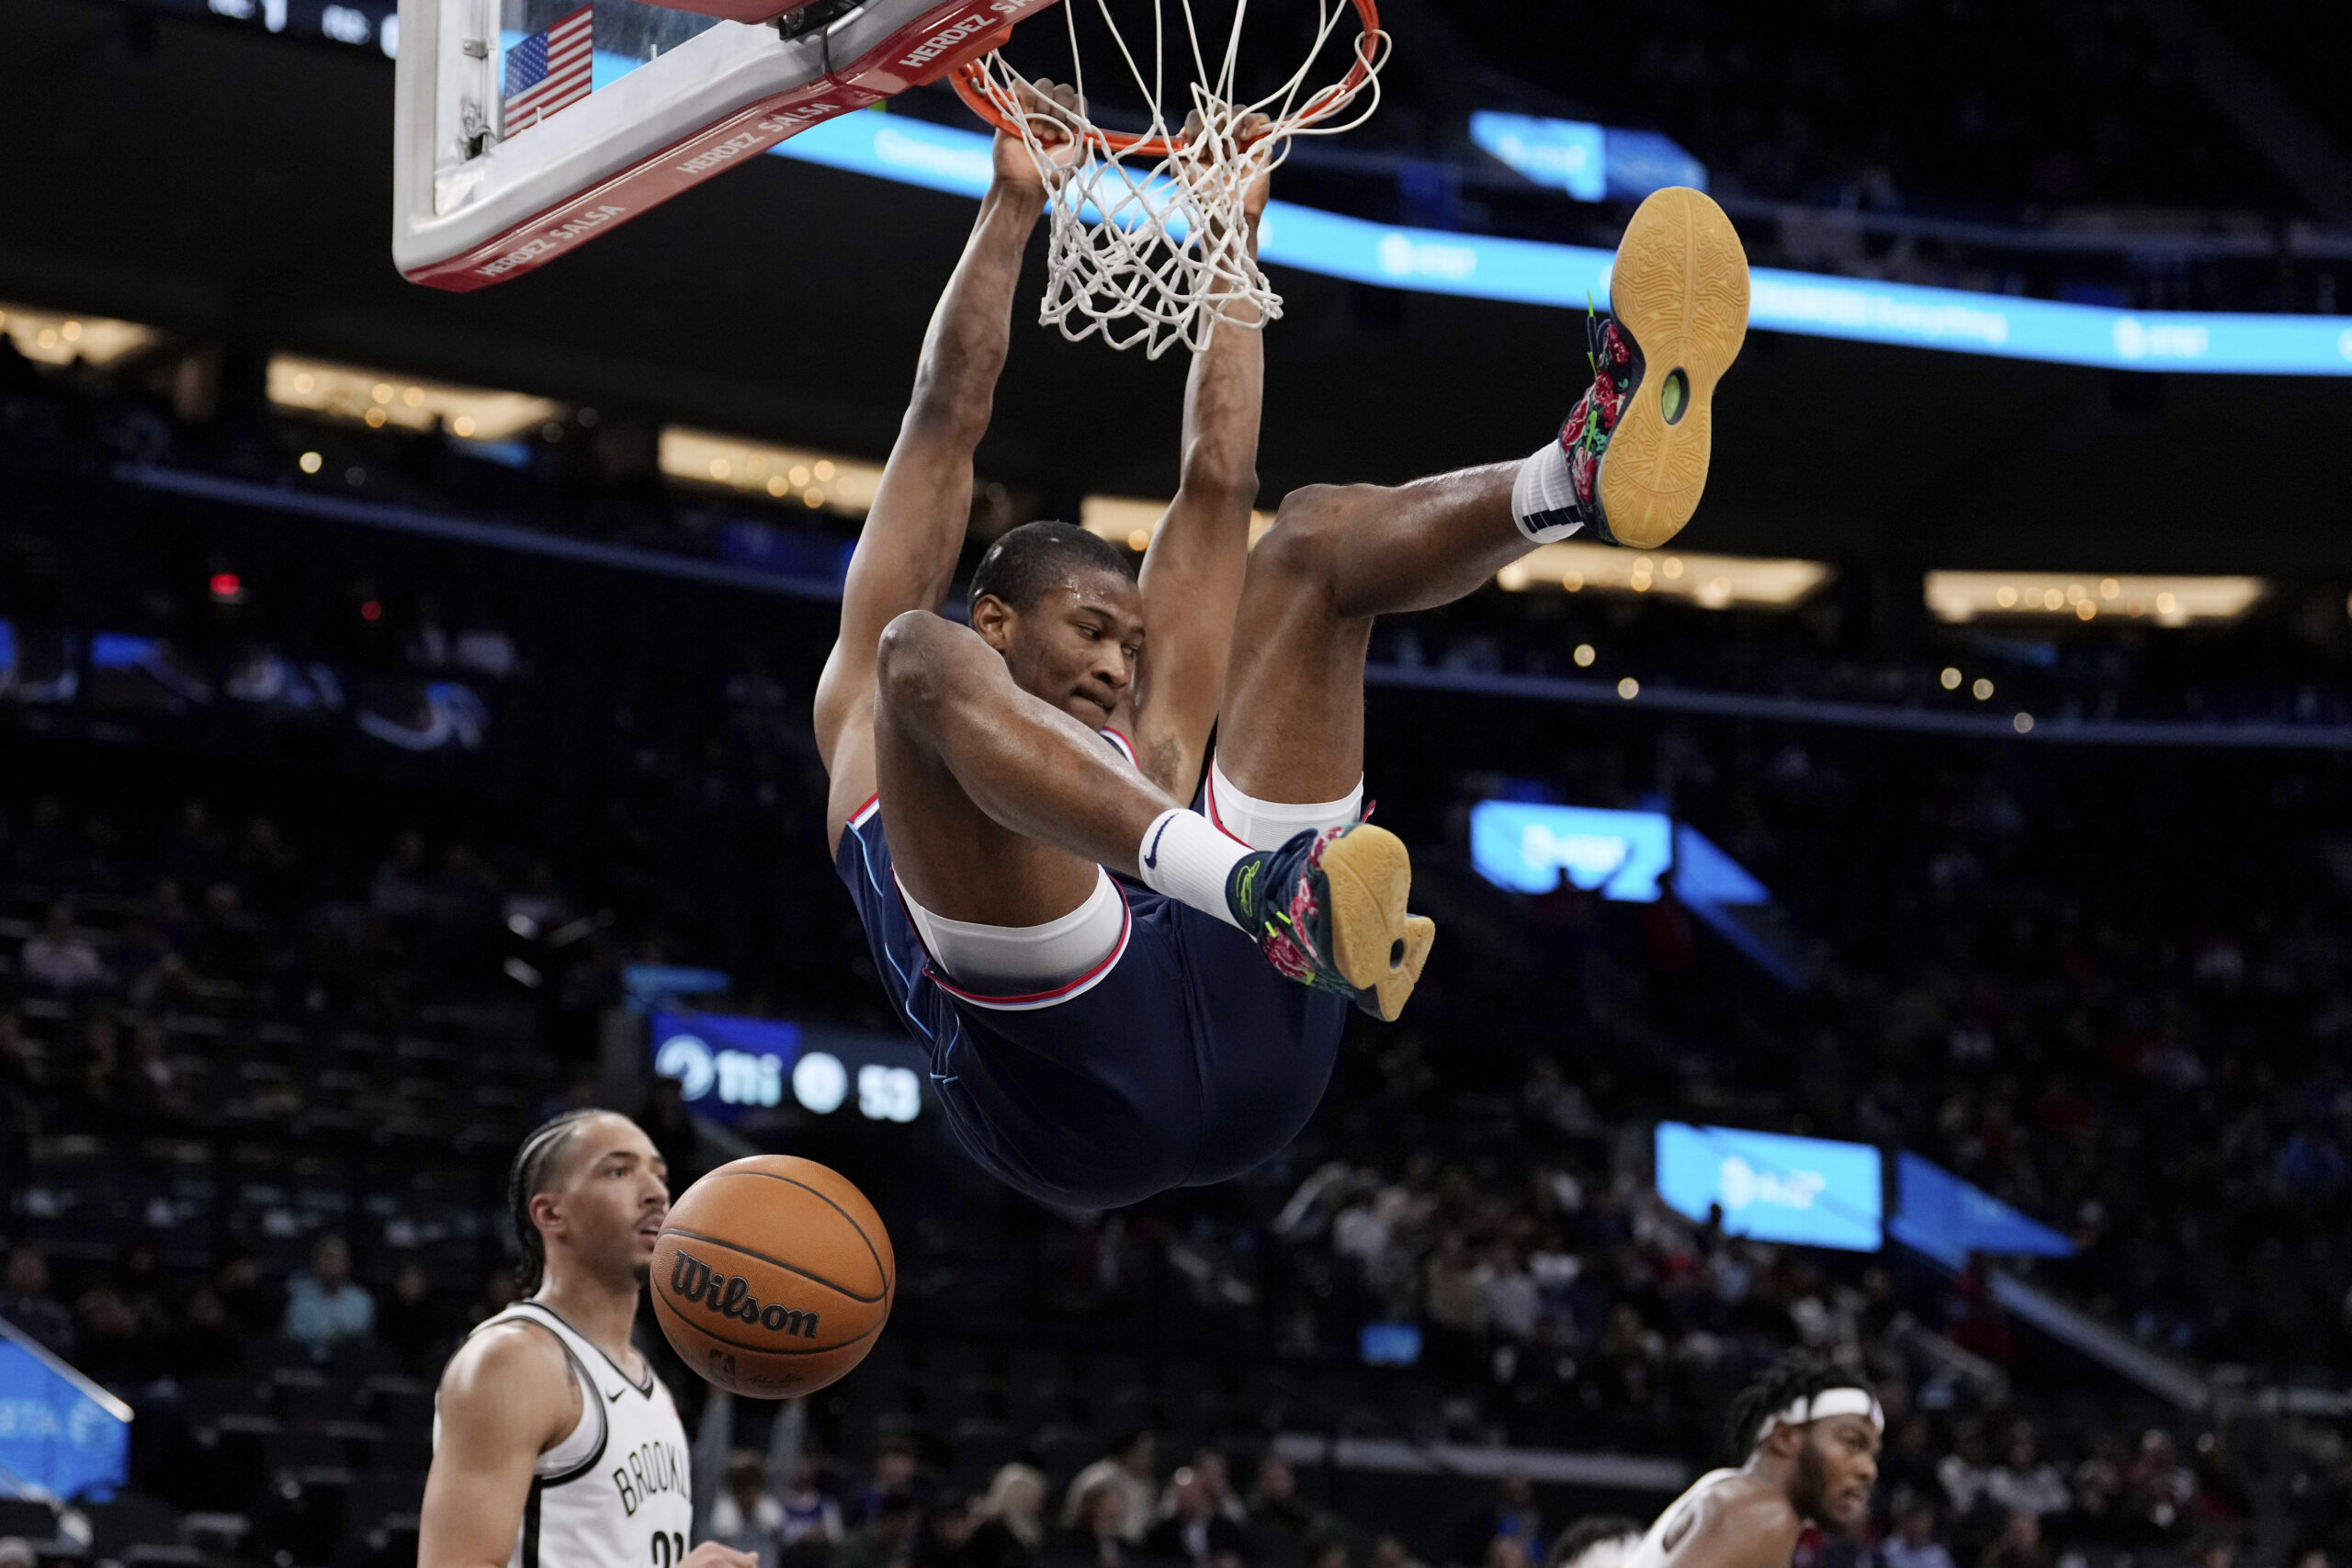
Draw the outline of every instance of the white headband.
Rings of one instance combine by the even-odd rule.
[[[1802,1426],[1828,1417],[1846,1415],[1868,1416],[1875,1429],[1884,1432],[1883,1412],[1875,1397],[1859,1387],[1830,1388],[1809,1397],[1802,1397],[1765,1418],[1754,1441],[1760,1443],[1770,1437],[1774,1427],[1781,1424]]]

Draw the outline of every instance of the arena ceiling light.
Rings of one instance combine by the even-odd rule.
[[[803,448],[775,446],[678,427],[667,427],[660,441],[660,466],[666,476],[689,483],[722,486],[738,491],[797,502],[810,510],[822,509],[860,517],[870,509],[883,472],[880,465]]]
[[[0,302],[0,333],[5,333],[26,357],[40,363],[62,366],[78,360],[103,367],[149,346],[158,336],[155,329],[138,323],[97,316],[75,315]]]
[[[2072,619],[2087,622],[2108,617],[2151,621],[2167,626],[2235,621],[2268,594],[2270,585],[2262,578],[2244,576],[2116,575],[1939,570],[1926,574],[1925,598],[1931,614],[1943,622],[1958,624],[1993,616]]]
[[[1090,494],[1081,500],[1080,525],[1090,532],[1139,554],[1148,547],[1170,504],[1169,501]],[[1253,510],[1249,542],[1252,547],[1274,522],[1272,513]]]
[[[438,426],[459,438],[488,442],[507,440],[566,415],[562,404],[517,392],[487,389],[414,378],[382,370],[282,355],[273,355],[267,371],[267,394],[277,407],[381,427],[388,424],[422,432]]]
[[[1828,563],[1792,558],[1752,558],[1663,551],[1639,551],[1590,543],[1570,541],[1541,546],[1498,573],[1498,585],[1512,592],[1558,587],[1567,592],[1643,595],[1683,600],[1709,609],[1755,608],[1785,609],[1799,604],[1835,575]]]

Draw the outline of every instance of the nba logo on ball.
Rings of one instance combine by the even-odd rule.
[[[887,1321],[895,1292],[895,1258],[887,1231],[872,1205],[851,1182],[821,1165],[786,1156],[760,1156],[730,1162],[696,1181],[672,1207],[657,1243],[650,1280],[658,1321],[681,1359],[713,1383],[747,1397],[777,1398],[801,1396],[835,1382],[863,1361]]]

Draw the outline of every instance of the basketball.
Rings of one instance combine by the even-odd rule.
[[[768,1399],[800,1396],[829,1385],[856,1367],[871,1350],[888,1317],[895,1293],[896,1264],[890,1238],[871,1203],[850,1181],[822,1165],[790,1156],[754,1156],[724,1165],[695,1182],[672,1206],[653,1255],[650,1282],[657,1317],[670,1343],[690,1368],[730,1393]]]

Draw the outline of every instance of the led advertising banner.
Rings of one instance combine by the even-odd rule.
[[[1637,201],[1660,188],[1677,185],[1702,190],[1708,186],[1705,167],[1699,161],[1665,135],[1550,118],[1482,110],[1472,113],[1468,126],[1473,142],[1531,181],[1565,191],[1577,199],[1589,202],[1609,198]]]
[[[2103,367],[2296,375],[2352,376],[2352,316],[2143,311],[1758,267],[1752,272],[1750,322],[1759,328],[1831,338]],[[1608,299],[1612,253],[1594,248],[1377,223],[1278,200],[1270,203],[1261,224],[1261,254],[1266,262],[1382,287],[1581,310]],[[987,135],[867,110],[816,124],[772,150],[781,156],[976,197],[988,188],[991,166]]]
[[[0,1320],[0,1475],[59,1498],[100,1500],[111,1497],[127,1479],[130,1407],[62,1362],[5,1320]]]
[[[684,1100],[695,1114],[728,1126],[792,1104],[812,1114],[828,1115],[849,1106],[867,1120],[909,1123],[921,1114],[923,1079],[921,1052],[911,1044],[841,1031],[808,1029],[796,1022],[710,1013],[682,1013],[654,1008],[648,1013],[652,1074],[678,1080]]]
[[[1473,864],[1488,880],[1514,891],[1539,895],[1555,891],[1561,880],[1614,901],[1654,902],[1660,897],[1658,879],[1673,863],[1673,823],[1665,814],[1498,800],[1477,802],[1470,814]]]
[[[1656,1189],[1669,1207],[1693,1220],[1704,1220],[1713,1207],[1720,1205],[1726,1233],[1763,1240],[1859,1251],[1876,1251],[1883,1246],[1883,1164],[1880,1151],[1870,1145],[1662,1121],[1656,1129]]]
[[[1954,1269],[1962,1266],[1972,1251],[1997,1256],[2072,1257],[2076,1249],[2068,1238],[1933,1163],[1906,1151],[1898,1155],[1896,1211],[1886,1229],[1894,1239]]]

